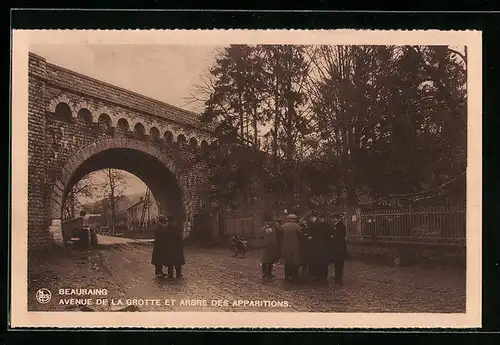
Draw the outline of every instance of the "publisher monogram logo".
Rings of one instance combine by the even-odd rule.
[[[36,299],[39,303],[44,304],[50,302],[51,298],[51,293],[48,289],[44,288],[40,289],[36,292]]]

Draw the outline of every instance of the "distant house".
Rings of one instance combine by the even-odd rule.
[[[160,213],[160,208],[158,204],[152,197],[146,202],[142,196],[139,201],[128,208],[127,209],[127,229],[131,231],[140,229],[141,225],[141,219],[144,214],[144,218],[142,219],[144,228],[149,228],[157,219]]]

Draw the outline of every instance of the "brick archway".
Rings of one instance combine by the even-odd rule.
[[[183,176],[180,176],[179,171],[174,159],[171,155],[148,143],[128,138],[112,138],[96,141],[78,150],[66,163],[58,175],[53,185],[50,198],[49,216],[51,221],[50,231],[57,242],[60,242],[62,238],[61,228],[62,208],[69,189],[82,176],[78,176],[78,172],[81,167],[95,157],[101,154],[111,152],[114,150],[127,150],[151,158],[166,170],[163,172],[158,172],[159,174],[168,172],[172,174],[179,188],[182,207],[184,211],[184,234],[190,233],[189,225],[194,212],[189,208],[193,203],[189,200],[189,194]]]

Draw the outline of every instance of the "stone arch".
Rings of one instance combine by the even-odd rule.
[[[78,121],[82,122],[83,123],[91,123],[93,120],[92,114],[90,110],[87,108],[81,108],[78,110],[77,117]]]
[[[157,127],[153,126],[154,127],[151,127],[149,131],[149,135],[151,139],[151,140],[156,142],[159,141],[160,137],[160,133]]]
[[[102,126],[106,129],[108,129],[112,127],[112,120],[110,116],[106,113],[102,113],[99,117],[98,116],[97,123]]]
[[[200,146],[202,151],[205,152],[209,149],[209,145],[207,141],[206,140],[202,140]]]
[[[172,140],[176,141],[178,136],[179,136],[180,133],[177,128],[173,127],[169,127],[169,129],[168,129],[172,134],[174,139]]]
[[[151,121],[153,122],[143,124],[145,128],[146,133],[149,134],[153,129],[154,127],[160,134],[160,125],[155,121]]]
[[[124,118],[119,118],[121,119],[118,119],[116,126],[118,129],[124,132],[128,132],[130,130],[130,126],[128,121]]]
[[[196,138],[195,137],[191,137],[189,141],[189,146],[193,149],[197,149],[198,147],[198,142]]]
[[[183,146],[186,142],[186,138],[184,134],[180,133],[181,134],[178,134],[176,142],[177,142],[179,146]]]
[[[72,101],[64,94],[52,99],[48,104],[47,106],[47,110],[52,113],[56,113],[56,108],[60,103],[64,103],[68,105],[71,109],[72,117],[76,117],[76,115],[73,110],[74,109],[74,105]]]
[[[145,127],[141,122],[137,122],[134,126],[134,134],[139,138],[144,138],[145,134],[146,136],[146,131]]]
[[[91,114],[95,113],[95,109],[94,108],[91,104],[84,100],[78,103],[74,104],[73,111],[73,113],[77,115],[78,117],[78,113],[83,109],[87,109],[90,113]]]
[[[110,109],[108,107],[104,106],[100,106],[93,112],[94,116],[94,122],[98,123],[98,118],[103,114],[105,114],[109,116],[111,120],[110,127],[114,127],[115,125],[115,120]]]
[[[188,234],[190,230],[187,226],[192,220],[194,210],[192,206],[191,194],[186,185],[186,179],[181,177],[182,173],[177,166],[175,159],[167,152],[162,151],[158,148],[142,141],[130,138],[106,138],[92,143],[75,152],[60,171],[53,185],[50,200],[49,216],[50,216],[52,227],[51,231],[61,231],[62,207],[70,187],[83,176],[76,176],[80,167],[91,159],[106,151],[115,149],[120,150],[127,149],[145,155],[170,171],[177,184],[178,185],[185,215],[184,220],[185,234]]]
[[[71,121],[73,117],[71,108],[68,104],[64,102],[59,102],[56,106],[53,113],[54,114],[54,118],[59,120],[66,121]]]
[[[170,144],[172,144],[174,139],[173,139],[174,137],[172,132],[168,130],[166,131],[165,131],[164,135],[164,139],[165,143]]]

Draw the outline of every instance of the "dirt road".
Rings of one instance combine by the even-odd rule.
[[[109,300],[122,301],[123,305],[89,306],[93,310],[118,310],[129,304],[138,304],[136,311],[244,311],[358,312],[395,312],[450,313],[465,312],[465,274],[464,270],[412,267],[389,267],[353,261],[346,262],[344,286],[340,287],[332,283],[327,286],[316,286],[306,282],[296,285],[291,285],[283,280],[283,266],[275,267],[276,280],[268,282],[261,281],[258,251],[249,253],[246,258],[234,258],[229,256],[228,250],[214,249],[186,248],[186,263],[183,279],[156,279],[153,274],[153,267],[150,263],[152,244],[140,244],[133,241],[102,239],[99,248],[81,252],[74,252],[62,257],[31,259],[29,266],[29,310],[81,310],[75,306],[59,305],[62,298],[84,298],[80,296],[62,296],[58,294],[59,289],[70,288],[107,289]],[[52,300],[46,304],[37,303],[35,295],[39,288],[48,288],[53,294]],[[161,299],[161,306],[153,305],[145,300]]]

